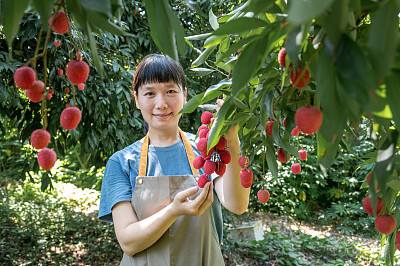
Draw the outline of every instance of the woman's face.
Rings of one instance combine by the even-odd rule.
[[[186,97],[186,93],[178,85],[173,82],[163,83],[149,83],[142,85],[134,95],[137,108],[141,110],[142,116],[149,126],[149,130],[154,129],[158,130],[163,129],[172,129],[178,126],[179,119],[181,115],[177,115],[185,103]]]

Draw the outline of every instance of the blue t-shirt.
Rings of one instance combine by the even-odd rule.
[[[140,160],[140,156],[143,139],[113,154],[108,160],[103,177],[99,211],[99,219],[105,221],[112,222],[111,208],[120,201],[131,201],[133,192],[138,174]],[[168,147],[156,147],[149,144],[148,153],[147,176],[185,175],[192,175],[191,169],[182,140]],[[221,204],[214,189],[214,200],[210,208],[213,228],[221,244],[223,225]],[[188,133],[184,133],[192,146],[195,156],[201,155],[196,146],[195,139],[195,135]],[[218,176],[214,174],[209,177],[213,180]],[[204,169],[199,169],[200,174],[204,174]]]

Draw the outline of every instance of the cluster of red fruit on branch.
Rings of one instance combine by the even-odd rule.
[[[197,143],[197,150],[200,151],[201,155],[196,157],[193,162],[193,167],[197,169],[203,168],[205,174],[200,175],[198,182],[199,187],[203,188],[206,183],[210,181],[209,175],[215,173],[220,176],[224,174],[226,170],[226,165],[231,162],[231,155],[227,148],[227,142],[224,136],[221,136],[217,144],[213,147],[208,147],[208,141],[211,125],[214,118],[213,114],[208,111],[204,111],[201,117],[201,121],[203,124],[198,129],[199,139]]]
[[[385,206],[383,201],[381,197],[377,197],[377,199],[375,209],[375,215],[374,213],[372,203],[369,196],[367,195],[363,200],[363,207],[366,212],[367,213],[372,216],[377,215],[375,219],[375,226],[378,231],[383,234],[389,234],[393,232],[396,227],[396,220],[393,215],[389,214],[386,213],[382,214],[381,213]],[[400,239],[400,236],[398,236],[399,231],[396,235],[396,239],[397,241],[396,246],[399,250],[400,244],[398,244]],[[370,186],[370,181],[372,173],[369,173],[366,178],[368,186],[369,184]],[[377,188],[377,192],[380,190],[378,186]]]
[[[291,69],[290,72],[290,80],[291,84],[297,88],[301,89],[308,85],[308,84],[310,80],[310,74],[308,70],[309,69],[302,70],[304,69],[300,66],[296,69]],[[278,60],[279,64],[283,67],[286,67],[286,58],[287,54],[285,48],[283,48],[279,51],[278,56]],[[293,64],[289,64],[289,68],[292,68]]]
[[[14,81],[17,87],[18,87],[25,91],[27,97],[33,102],[37,103],[42,101],[45,95],[47,100],[51,99],[54,93],[54,90],[49,88],[45,88],[46,84],[42,81],[37,79],[37,75],[34,69],[26,65],[17,69],[14,73]],[[57,159],[56,153],[47,147],[50,142],[51,137],[50,133],[46,131],[47,123],[47,118],[44,121],[44,129],[38,129],[32,132],[30,139],[33,147],[39,150],[38,157],[38,164],[45,170],[50,170],[54,165]],[[76,53],[77,60],[71,60],[66,67],[66,72],[67,78],[73,85],[78,85],[78,89],[83,90],[85,86],[85,83],[89,75],[89,67],[87,63],[82,60],[82,55],[81,51]],[[77,127],[81,119],[81,112],[79,108],[75,107],[67,107],[61,112],[60,123],[63,128],[67,130],[71,130]],[[59,34],[65,34],[69,29],[69,23],[70,21],[66,13],[62,11],[58,11],[54,17],[54,13],[47,22],[51,26],[51,30]],[[57,76],[62,76],[64,72],[63,69],[57,69]],[[58,40],[54,40],[54,46],[59,47],[62,43]],[[30,59],[27,64],[32,61]],[[44,118],[47,114],[43,114]],[[46,46],[48,40],[46,40]]]

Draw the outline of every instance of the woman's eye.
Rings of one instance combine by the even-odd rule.
[[[175,90],[170,90],[166,93],[171,93],[169,94],[173,93],[177,93],[176,92]]]
[[[145,96],[152,96],[154,94],[152,92],[148,92],[143,95]]]

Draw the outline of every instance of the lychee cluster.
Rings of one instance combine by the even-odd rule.
[[[34,131],[33,131],[30,138],[31,143],[34,148],[42,150],[38,153],[38,157],[37,157],[39,165],[45,170],[50,170],[54,165],[57,159],[56,153],[52,150],[48,148],[46,148],[48,145],[50,141],[51,136],[49,132],[43,129],[38,129]]]
[[[197,144],[197,148],[201,155],[196,157],[193,162],[193,167],[197,169],[203,168],[205,173],[205,174],[200,175],[198,182],[199,187],[203,188],[206,183],[210,181],[208,175],[215,173],[220,176],[224,174],[226,170],[226,165],[231,162],[231,155],[227,149],[227,142],[224,136],[221,136],[219,141],[214,147],[208,148],[208,139],[210,130],[210,126],[214,118],[213,114],[208,111],[204,111],[201,117],[201,121],[203,124],[198,128],[199,140]]]
[[[381,197],[377,197],[377,200],[375,208],[375,213],[377,216],[375,219],[375,226],[378,231],[383,234],[389,234],[393,232],[396,227],[396,220],[393,215],[387,214],[381,214],[381,213],[385,206]],[[369,196],[367,195],[363,200],[363,207],[366,212],[367,213],[372,216],[374,216],[374,213],[371,201]],[[370,183],[371,173],[369,173],[366,179],[369,186]],[[396,239],[397,241],[396,246],[399,250],[400,244],[398,244],[400,239],[398,241],[397,238],[397,233],[396,235]]]
[[[303,72],[303,69],[300,65],[297,69],[292,69],[290,72],[290,81],[292,85],[299,89],[303,88],[307,86],[310,80],[310,74],[307,68]],[[283,67],[286,67],[286,57],[287,53],[285,48],[283,48],[279,51],[278,56],[278,60],[279,64]],[[289,68],[292,68],[292,64],[289,64]]]

